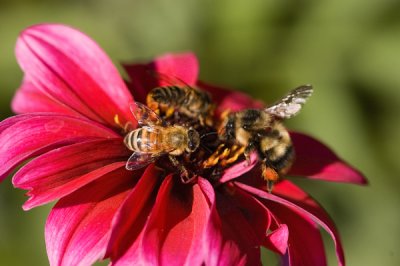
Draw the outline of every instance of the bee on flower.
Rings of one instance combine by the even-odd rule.
[[[265,110],[279,118],[279,103],[275,110],[267,109],[259,102],[242,93],[213,86],[198,80],[199,65],[193,53],[162,55],[149,64],[137,64],[125,66],[131,82],[123,80],[109,58],[95,42],[81,32],[68,26],[55,24],[42,24],[27,28],[19,36],[16,47],[17,60],[24,73],[24,78],[13,99],[12,106],[15,115],[0,122],[0,181],[13,172],[12,182],[15,187],[26,190],[28,198],[22,208],[26,210],[55,201],[45,224],[45,242],[50,265],[91,265],[99,260],[109,259],[112,265],[261,265],[261,246],[271,250],[287,265],[326,265],[326,259],[319,227],[327,231],[333,240],[339,265],[344,265],[344,253],[338,232],[329,216],[306,192],[285,178],[277,180],[271,194],[261,179],[256,157],[250,154],[250,163],[240,157],[248,145],[244,142],[231,143],[208,133],[217,132],[218,118],[224,110],[230,110],[234,121],[240,121],[247,109]],[[170,138],[162,125],[137,115],[132,116],[131,103],[138,102],[144,104],[147,96],[154,88],[166,86],[165,82],[147,73],[161,73],[181,80],[190,86],[209,94],[215,106],[211,126],[206,123],[208,115],[200,119],[189,114],[186,120],[179,116],[180,108],[173,109],[179,114],[165,119],[178,139],[184,139],[177,146],[169,147],[174,141],[160,141],[162,148],[153,142],[159,138]],[[289,135],[297,157],[287,174],[307,178],[359,184],[365,184],[366,180],[362,174],[341,159],[322,143],[311,137],[297,132],[283,131]],[[219,158],[215,167],[205,168],[204,163],[214,152],[226,150],[220,144],[227,145],[229,155]],[[197,176],[191,182],[182,183],[180,165]],[[177,166],[159,154],[168,156],[172,154],[178,162]],[[222,166],[216,180],[213,174],[218,165]],[[229,114],[227,122],[222,122],[222,128],[229,129]],[[131,170],[126,169],[127,162],[132,166]],[[153,113],[142,111],[148,117]]]

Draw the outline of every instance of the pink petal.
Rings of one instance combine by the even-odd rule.
[[[344,255],[339,235],[332,221],[326,213],[313,199],[300,189],[288,181],[285,180],[278,183],[274,186],[274,194],[269,193],[247,185],[237,182],[234,183],[240,188],[263,199],[280,204],[293,210],[315,221],[329,233],[334,241],[339,265],[341,266],[345,265],[344,260]]]
[[[182,82],[189,85],[195,85],[198,75],[199,70],[197,58],[193,53],[183,53],[179,54],[166,54],[157,58],[152,62],[145,64],[123,65],[130,78],[132,85],[134,94],[136,99],[142,102],[145,102],[146,94],[152,89],[159,86],[172,85],[176,85]]]
[[[282,255],[286,253],[288,246],[289,230],[287,225],[285,224],[281,224],[279,228],[275,230],[268,234],[267,239],[267,246],[274,251]]]
[[[143,230],[147,219],[154,204],[155,198],[154,196],[160,184],[162,171],[161,173],[158,168],[151,164],[145,171],[134,188],[129,194],[119,209],[114,218],[112,224],[112,231],[109,243],[108,244],[106,256],[110,256],[113,263],[113,265],[137,265],[143,262],[138,252],[140,239],[139,236]]]
[[[226,89],[221,87],[214,86],[201,81],[197,81],[197,86],[202,89],[209,92],[212,96],[213,101],[215,102],[217,107],[215,111],[217,116],[226,110],[229,110],[233,112],[240,111],[240,110],[252,108],[257,109],[263,108],[264,104],[260,101],[252,98],[246,94],[242,92],[233,90]]]
[[[2,165],[0,172],[0,180],[4,179],[16,166],[25,160],[41,154],[42,153],[61,146],[85,140],[95,137],[110,138],[117,138],[121,136],[107,128],[94,122],[77,118],[60,115],[50,114],[36,114],[34,115],[23,115],[10,118],[0,123],[0,129],[2,129],[0,136],[0,165]],[[3,126],[4,124],[8,127]]]
[[[155,204],[148,221],[144,233],[142,243],[142,256],[144,260],[144,264],[155,265],[200,265],[203,259],[203,255],[199,250],[203,243],[203,237],[210,212],[209,205],[206,198],[197,183],[192,187],[184,185],[173,179],[171,174],[164,181],[160,188]]]
[[[55,205],[50,214],[46,223],[45,234],[46,244],[50,265],[90,265],[100,258],[104,255],[110,234],[111,222],[118,208],[123,202],[136,181],[132,176],[132,172],[120,169],[97,180],[63,198]]]
[[[217,200],[211,200],[212,206],[210,219],[208,223],[205,241],[205,265],[261,265],[260,256],[260,249],[261,241],[265,236],[267,228],[264,227],[263,233],[255,232],[254,221],[258,218],[267,218],[260,214],[250,218],[246,217],[247,213],[245,210],[241,210],[237,205],[232,203],[229,199],[224,196],[217,194]]]
[[[13,178],[13,183],[15,187],[30,190],[27,194],[30,197],[23,207],[26,211],[27,210],[65,196],[94,180],[112,171],[125,166],[127,159],[131,153],[122,145],[122,139],[98,139],[74,144],[56,149],[46,153],[31,161],[19,170]]]
[[[16,113],[22,113],[45,112],[51,112],[69,115],[80,115],[61,103],[55,101],[50,98],[42,92],[36,87],[30,81],[25,78],[21,86],[17,91],[12,101],[12,110]]]
[[[323,144],[311,137],[300,133],[291,133],[291,137],[295,148],[296,156],[296,160],[289,173],[291,175],[305,176],[312,179],[319,179],[327,181],[342,182],[360,184],[366,184],[367,181],[363,174],[346,163],[334,154],[333,151]]]
[[[250,163],[249,163],[245,160],[238,163],[226,169],[221,177],[218,181],[220,183],[224,183],[230,181],[243,175],[253,169],[256,164],[257,164],[258,160],[257,154],[253,152],[250,156]]]
[[[62,103],[79,113],[99,122],[107,122],[111,125],[115,125],[114,117],[117,113],[123,123],[131,119],[129,103],[133,101],[132,97],[111,61],[98,45],[81,32],[63,25],[50,24],[34,25],[23,31],[17,42],[16,51],[18,61],[24,71],[27,78],[38,88],[52,99]]]
[[[281,222],[285,223],[289,229],[288,242],[289,240],[289,249],[287,255],[288,260],[286,265],[294,266],[307,265],[323,266],[327,265],[323,241],[318,227],[315,222],[308,217],[292,209],[273,202],[268,202],[268,208],[279,218]]]

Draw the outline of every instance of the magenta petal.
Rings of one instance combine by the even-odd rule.
[[[289,228],[289,247],[288,252],[284,258],[288,260],[285,265],[295,266],[308,265],[323,266],[327,265],[323,241],[318,227],[316,223],[308,217],[292,209],[273,202],[268,202],[268,208],[279,218],[281,222],[286,223]]]
[[[16,166],[27,159],[60,146],[76,142],[85,138],[101,137],[105,138],[120,137],[119,135],[101,125],[90,121],[77,118],[60,115],[50,114],[37,114],[35,115],[27,115],[15,116],[0,123],[0,128],[3,128],[0,135],[0,165],[2,165],[0,172],[0,180],[4,179],[12,170]],[[4,130],[3,123],[9,126]],[[27,118],[23,120],[20,118]]]
[[[51,98],[66,105],[77,112],[100,122],[105,121],[114,126],[114,116],[118,113],[122,122],[129,121],[131,117],[129,107],[129,103],[133,101],[132,97],[115,67],[107,56],[95,42],[82,33],[67,26],[51,24],[44,24],[31,27],[22,32],[17,42],[16,51],[18,61],[24,71],[26,76],[34,85]]]
[[[56,266],[69,265],[90,265],[104,256],[110,234],[111,222],[118,208],[122,203],[136,180],[132,176],[132,172],[121,169],[93,182],[62,199],[55,205],[50,214],[46,223],[45,234],[46,244],[50,265]]]
[[[327,181],[342,182],[361,184],[366,184],[367,181],[363,174],[358,171],[343,161],[326,146],[315,139],[306,135],[299,133],[293,133],[292,131],[291,136],[295,148],[296,156],[296,160],[289,173],[291,175],[305,176],[312,179],[319,179]]]
[[[131,89],[134,93],[135,97],[138,101],[145,102],[147,93],[152,89],[159,86],[170,85],[175,85],[183,83],[194,86],[198,77],[199,68],[196,56],[192,53],[182,53],[180,54],[166,54],[157,58],[152,62],[145,64],[123,65],[130,78],[131,84],[130,83]]]
[[[277,195],[272,194],[247,185],[238,182],[234,183],[240,188],[263,199],[281,204],[296,211],[305,216],[315,221],[331,235],[336,247],[336,253],[338,260],[340,266],[345,265],[344,260],[344,255],[339,235],[332,221],[323,209],[309,196],[293,184],[286,180],[278,183],[274,186],[274,191]]]
[[[213,100],[216,104],[216,115],[218,116],[223,112],[227,110],[234,112],[250,108],[258,109],[263,108],[264,104],[260,101],[252,98],[246,94],[238,91],[230,90],[212,85],[206,83],[201,81],[197,81],[197,86],[202,89],[209,92],[212,96]]]
[[[13,183],[15,187],[30,190],[27,194],[31,198],[24,204],[23,208],[27,210],[37,206],[62,197],[76,190],[90,182],[112,171],[125,166],[126,160],[129,156],[130,152],[123,146],[121,139],[97,139],[65,146],[46,153],[31,161],[19,170],[13,178]]]
[[[182,53],[180,54],[166,54],[156,58],[151,64],[152,69],[161,74],[173,79],[177,79],[187,84],[192,86],[196,83],[198,76],[199,71],[199,67],[198,62],[196,56],[192,53]],[[171,85],[168,80],[164,82],[161,77],[160,85]]]
[[[12,101],[12,108],[15,113],[22,113],[45,112],[51,112],[69,115],[79,115],[71,109],[64,105],[53,100],[46,95],[37,88],[29,81],[25,78],[22,85],[17,91]]]
[[[110,256],[114,265],[138,265],[143,262],[138,254],[139,236],[143,230],[145,224],[152,208],[155,200],[154,194],[159,185],[161,172],[154,165],[150,165],[144,172],[140,179],[121,206],[115,216],[112,223],[112,231],[109,243],[108,244],[106,256]]]
[[[250,156],[250,163],[249,163],[245,160],[234,165],[226,169],[221,177],[218,181],[220,183],[224,183],[232,180],[239,177],[253,169],[256,164],[257,164],[258,160],[257,154],[253,152]]]
[[[192,187],[183,185],[172,179],[172,174],[165,179],[160,188],[155,204],[145,228],[142,243],[142,256],[144,260],[144,264],[153,265],[200,265],[203,259],[203,255],[199,249],[203,243],[203,238],[210,211],[208,201],[197,183]]]
[[[267,235],[267,246],[274,251],[277,252],[282,255],[286,253],[288,245],[289,231],[288,226],[285,224],[281,224],[279,228],[273,231]]]

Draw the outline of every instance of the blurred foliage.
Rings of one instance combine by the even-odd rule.
[[[342,157],[363,171],[370,180],[370,185],[366,187],[294,179],[320,202],[332,216],[341,232],[348,265],[400,265],[400,256],[397,249],[400,245],[399,179],[400,165],[396,152],[400,145],[400,128],[398,108],[400,101],[400,2],[393,0],[368,1],[354,0],[321,1],[305,0],[292,1],[236,0],[205,1],[187,0],[139,0],[122,0],[50,1],[21,0],[0,2],[0,65],[1,119],[11,115],[10,104],[15,89],[19,86],[22,75],[17,65],[13,52],[15,41],[20,31],[31,24],[49,22],[63,23],[74,26],[94,38],[116,63],[149,59],[162,53],[192,50],[198,55],[201,66],[201,79],[244,91],[267,102],[273,101],[295,86],[311,82],[315,88],[315,93],[300,115],[287,123],[290,128],[314,135],[332,147]],[[0,185],[0,255],[3,265],[47,265],[43,232],[46,216],[51,206],[41,207],[25,213],[20,207],[25,199],[22,191],[13,190],[8,179]],[[332,242],[326,240],[330,265],[335,265]]]

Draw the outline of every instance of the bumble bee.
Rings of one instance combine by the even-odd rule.
[[[147,96],[147,104],[153,111],[157,112],[161,111],[164,112],[166,117],[170,117],[174,112],[175,110],[179,113],[183,114],[190,118],[194,118],[199,120],[201,125],[205,125],[212,126],[212,115],[215,107],[208,92],[196,89],[186,84],[185,85],[179,86],[175,85],[153,88]]]
[[[133,170],[141,168],[156,160],[159,157],[168,153],[170,159],[174,166],[178,167],[182,174],[187,177],[188,173],[184,166],[179,164],[175,157],[181,155],[185,152],[192,153],[199,147],[200,141],[200,137],[198,133],[195,129],[176,125],[169,125],[150,109],[141,103],[136,102],[131,105],[131,110],[140,127],[129,132],[124,138],[124,142],[127,148],[134,152],[132,153],[126,164],[126,170]]]
[[[259,157],[262,161],[262,173],[263,177],[267,182],[269,191],[272,187],[273,182],[277,181],[280,176],[287,173],[294,160],[295,154],[291,139],[289,133],[283,125],[281,120],[290,118],[298,114],[302,106],[311,95],[313,91],[312,86],[308,85],[304,85],[295,89],[273,105],[262,110],[252,109],[248,109],[237,112],[227,114],[222,123],[219,132],[223,139],[227,141],[232,141],[245,147],[244,154],[248,162],[251,151],[256,151]]]

